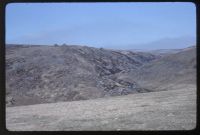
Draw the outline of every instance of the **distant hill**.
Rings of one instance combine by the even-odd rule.
[[[196,39],[195,37],[183,36],[182,37],[172,38],[163,38],[159,40],[154,41],[147,43],[135,45],[134,44],[135,48],[133,49],[140,49],[138,48],[143,49],[148,48],[150,50],[169,49],[167,48],[174,49],[180,49],[188,47],[192,45],[195,45],[196,43]]]
[[[74,46],[70,45],[56,46],[44,46],[40,45],[36,46],[18,45],[14,45],[10,46],[6,46],[6,91],[7,105],[10,106],[35,104],[44,103],[64,101],[85,100],[98,98],[108,96],[116,96],[144,92],[167,90],[173,87],[178,87],[183,84],[196,84],[196,49],[194,46],[189,48],[182,49],[178,52],[170,53],[161,57],[156,54],[145,52],[140,52],[113,50],[109,50],[101,48],[96,48],[84,46]]]

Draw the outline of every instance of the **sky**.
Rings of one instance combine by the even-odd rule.
[[[119,3],[11,3],[6,6],[6,44],[22,44],[45,45],[63,44],[76,45],[85,45],[100,48],[100,47],[112,49],[170,49],[187,47],[196,44],[196,8],[194,4],[189,2],[153,2],[149,3],[141,2],[121,2]]]

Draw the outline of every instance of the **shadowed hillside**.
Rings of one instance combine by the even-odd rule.
[[[93,99],[108,96],[116,96],[136,93],[165,90],[171,89],[173,87],[183,87],[183,85],[192,84],[196,85],[196,48],[194,47],[183,49],[176,53],[170,53],[163,56],[155,55],[151,53],[113,50],[109,50],[101,48],[100,49],[84,46],[70,46],[66,45],[60,46],[37,46],[14,45],[6,47],[6,83],[7,105],[10,106],[55,102]]]
[[[159,57],[148,53],[136,53],[129,51],[121,51],[107,50],[102,48],[100,49],[90,47],[82,46],[33,46],[13,45],[6,47],[6,83],[7,101],[8,105],[22,105],[42,103],[62,101],[67,101],[91,99],[107,96],[127,95],[131,93],[146,92],[150,90],[139,85],[138,85],[136,81],[131,81],[120,79],[115,75],[118,73],[126,73],[134,69],[136,69],[149,62]]]

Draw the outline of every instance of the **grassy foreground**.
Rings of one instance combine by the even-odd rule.
[[[6,125],[8,130],[15,131],[47,131],[90,130],[190,130],[195,128],[196,124],[196,87],[192,85],[182,88],[166,91],[144,93],[127,95],[128,96],[120,96],[114,97],[102,98],[91,100],[76,101],[70,102],[63,102],[47,104],[41,104],[25,106],[11,107],[6,107]]]

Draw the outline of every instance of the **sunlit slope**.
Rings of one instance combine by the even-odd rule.
[[[127,74],[120,74],[118,75],[122,77],[120,78],[129,78],[129,80],[133,80],[137,81],[137,83],[145,88],[151,89],[153,91],[159,91],[163,89],[165,90],[169,90],[175,87],[183,86],[181,85],[184,84],[192,84],[196,85],[196,47],[189,47],[191,48],[186,48],[181,50],[180,52],[173,54],[167,55],[159,59],[150,62],[137,69],[133,69],[133,71]]]
[[[69,102],[65,102],[46,104],[31,105],[27,106],[13,107],[6,107],[6,125],[8,130],[27,131],[43,130],[47,131],[62,130],[185,130],[189,130],[195,128],[196,124],[196,87],[193,85],[187,85],[180,89],[176,89],[168,91],[153,92],[145,93],[133,94],[125,96],[110,97],[106,98],[102,98],[91,100],[77,101]]]

